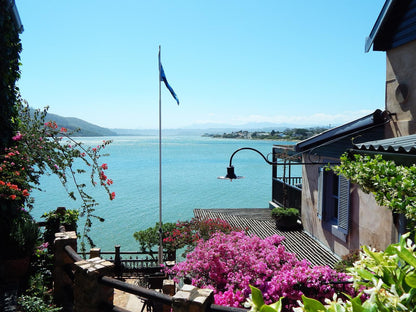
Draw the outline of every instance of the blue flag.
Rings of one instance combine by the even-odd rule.
[[[169,84],[166,78],[166,76],[164,72],[163,67],[160,60],[160,51],[159,54],[159,67],[160,81],[163,81],[165,84],[167,88],[170,92],[172,96],[173,96],[179,106],[179,101],[177,96],[173,89],[172,88]]]

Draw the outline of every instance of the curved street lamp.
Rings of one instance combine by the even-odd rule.
[[[241,176],[236,176],[235,172],[234,171],[234,166],[232,166],[232,160],[235,154],[240,151],[243,150],[250,150],[256,152],[263,157],[264,160],[270,165],[277,165],[282,163],[273,162],[268,160],[266,156],[264,156],[261,152],[256,149],[249,147],[242,147],[244,148],[240,148],[233,152],[233,153],[230,158],[229,165],[227,168],[227,172],[226,176],[221,176],[217,178],[220,179],[224,179],[232,181],[232,180],[237,179],[241,179],[245,177]]]

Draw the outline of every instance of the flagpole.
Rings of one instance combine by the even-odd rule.
[[[159,238],[158,261],[159,265],[163,263],[163,253],[162,224],[162,129],[161,106],[161,60],[160,62],[161,56],[161,47],[159,44],[158,64],[159,62]]]

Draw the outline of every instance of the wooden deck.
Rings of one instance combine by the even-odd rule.
[[[272,218],[270,209],[258,208],[251,209],[194,209],[194,216],[200,218],[219,218],[228,222],[233,226],[245,229],[248,228],[248,233],[252,235],[256,235],[263,238],[276,234],[286,237],[282,243],[288,252],[296,253],[298,260],[306,259],[313,265],[327,265],[333,268],[336,263],[340,260],[337,256],[302,230],[281,231],[276,228],[275,222]]]

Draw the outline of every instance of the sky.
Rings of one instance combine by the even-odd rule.
[[[34,108],[49,106],[49,112],[67,117],[76,117],[107,128],[154,129],[159,128],[159,91],[158,50],[161,45],[161,59],[167,79],[181,101],[179,107],[164,85],[161,90],[163,128],[200,128],[224,124],[239,126],[248,123],[264,123],[324,126],[342,124],[383,108],[385,104],[385,52],[364,52],[365,39],[370,33],[385,0],[290,0],[215,0],[207,1],[197,0],[155,1],[133,0],[116,1],[102,0],[78,0],[64,1],[42,0],[15,0],[25,30],[21,35],[23,50],[21,54],[21,78],[18,83],[23,98]]]

